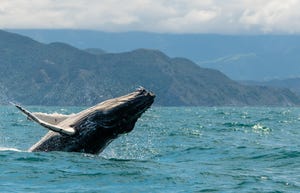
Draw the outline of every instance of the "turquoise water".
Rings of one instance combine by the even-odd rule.
[[[133,132],[119,138],[107,147],[104,152],[99,155],[93,155],[77,153],[55,152],[47,153],[43,152],[35,153],[25,151],[45,134],[46,130],[29,121],[13,107],[2,106],[0,112],[0,192],[300,192],[300,108],[182,108],[152,108],[139,120]],[[28,107],[34,111],[68,113],[80,111],[80,108]]]

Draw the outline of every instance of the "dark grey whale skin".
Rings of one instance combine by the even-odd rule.
[[[28,150],[32,152],[41,151],[56,151],[77,152],[81,152],[93,154],[99,154],[109,143],[120,135],[132,131],[138,118],[151,106],[154,101],[155,95],[143,88],[140,88],[135,91],[127,95],[105,101],[85,110],[80,112],[73,116],[61,122],[59,126],[64,127],[68,126],[74,128],[76,132],[72,135],[69,135],[57,132],[50,131],[38,142]]]

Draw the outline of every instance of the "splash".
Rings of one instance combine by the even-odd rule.
[[[8,90],[1,82],[0,85],[0,105],[3,104],[1,105],[6,105],[10,103],[8,102],[12,100],[9,100],[8,94]]]
[[[270,134],[271,131],[273,131],[269,128],[260,124],[259,122],[258,124],[256,124],[252,127],[253,131],[254,132],[260,134],[265,134],[263,135]]]

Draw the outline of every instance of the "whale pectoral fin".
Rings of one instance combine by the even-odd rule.
[[[13,105],[26,115],[27,115],[28,119],[29,119],[48,129],[52,131],[57,132],[64,135],[68,135],[70,136],[75,134],[76,133],[75,129],[71,127],[63,128],[56,125],[51,124],[44,121],[40,119],[32,113],[25,109],[19,105],[11,103],[13,104]]]
[[[55,113],[51,114],[38,112],[33,112],[31,113],[39,119],[45,122],[53,125],[57,125],[63,121],[73,116],[75,114],[67,115]]]

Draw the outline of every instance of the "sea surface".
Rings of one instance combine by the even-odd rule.
[[[115,140],[99,155],[94,155],[79,153],[55,152],[45,153],[47,152],[31,153],[26,151],[29,147],[40,139],[47,131],[43,128],[28,120],[15,108],[11,106],[0,106],[0,192],[131,192],[161,192],[165,193],[172,192],[239,192],[300,192],[300,108],[251,108],[247,107],[239,108],[225,107],[219,108],[195,107],[191,108],[183,107],[177,108],[155,107],[146,112],[138,121],[132,132]],[[45,112],[71,113],[81,111],[82,107],[46,107],[32,106],[27,108],[32,111]]]

